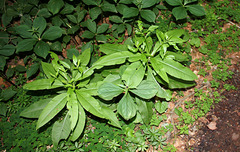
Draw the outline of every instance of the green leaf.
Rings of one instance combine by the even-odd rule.
[[[40,115],[43,110],[46,106],[52,99],[53,98],[48,98],[46,99],[40,100],[34,103],[25,109],[20,114],[21,117],[32,118],[39,118]]]
[[[199,38],[192,38],[190,42],[190,44],[195,46],[196,47],[200,47],[201,42]]]
[[[87,23],[87,27],[92,33],[96,33],[97,29],[97,27],[96,22],[93,21],[89,19],[85,22]]]
[[[84,129],[86,121],[86,115],[84,110],[80,104],[78,102],[78,119],[75,129],[74,129],[70,138],[71,141],[74,141],[78,139],[82,133]]]
[[[17,53],[22,52],[30,51],[34,48],[33,47],[37,41],[36,39],[25,39],[21,41],[20,41],[17,46],[16,49],[16,51]]]
[[[20,26],[15,27],[15,29],[17,33],[18,34],[23,38],[33,38],[32,34],[29,32],[31,29],[30,27],[24,24],[22,25],[18,25]]]
[[[66,15],[67,19],[71,22],[77,24],[78,23],[77,18],[73,15]]]
[[[126,61],[126,57],[127,58],[133,55],[133,54],[128,51],[124,51],[122,52],[118,52],[104,56],[102,57],[93,64],[92,67],[94,69],[99,69],[103,67],[104,66],[115,65],[124,63]]]
[[[91,19],[94,20],[98,18],[98,17],[102,12],[102,11],[99,7],[95,7],[91,9],[90,8],[89,12]]]
[[[27,75],[28,80],[31,76],[32,76],[38,72],[39,68],[39,63],[34,63],[34,64],[30,66],[30,70],[29,68],[26,73]]]
[[[130,64],[124,72],[122,76],[122,80],[124,80],[127,87],[128,86],[130,88],[135,88],[140,84],[143,79],[145,72],[145,70],[141,63],[142,62],[135,62],[131,64]]]
[[[121,24],[117,26],[117,30],[118,34],[123,33],[125,31],[125,27],[124,24]]]
[[[16,71],[21,72],[26,72],[26,67],[21,65],[18,65],[15,67]]]
[[[144,99],[150,99],[155,96],[158,91],[158,90],[155,84],[151,81],[143,80],[136,89],[129,90],[131,91],[131,92],[140,97]]]
[[[39,79],[31,82],[24,85],[23,88],[27,90],[41,90],[48,89],[52,89],[60,87],[61,87],[65,86],[58,80],[55,80],[53,84],[52,85],[53,80],[52,78],[50,79]]]
[[[170,5],[175,6],[182,5],[182,0],[166,0],[166,2]]]
[[[51,16],[52,16],[50,12],[49,12],[47,8],[43,8],[39,10],[37,14],[37,15],[41,17],[48,18]]]
[[[117,13],[117,10],[114,4],[111,4],[106,1],[105,0],[102,6],[103,7],[101,7],[104,12],[108,12]]]
[[[80,56],[79,56],[81,63],[82,66],[87,66],[90,60],[91,56],[91,52],[90,48],[85,50],[84,50]]]
[[[34,52],[39,56],[45,59],[46,59],[47,56],[49,51],[50,51],[50,46],[46,43],[43,41],[38,41],[35,47],[34,48]]]
[[[104,23],[100,25],[97,29],[97,33],[99,34],[103,33],[107,31],[109,27],[109,24]]]
[[[133,0],[120,0],[119,3],[126,4],[132,4]]]
[[[64,4],[63,0],[50,0],[47,5],[48,10],[54,15],[57,14],[64,5]]]
[[[128,120],[134,117],[135,116],[137,111],[136,106],[134,103],[134,101],[132,97],[131,97],[129,93],[126,93],[123,97],[118,104],[117,109],[118,113],[126,120]]]
[[[148,8],[156,4],[157,2],[157,0],[142,0],[142,4],[141,8]]]
[[[63,9],[62,9],[60,13],[66,15],[67,14],[71,14],[75,9],[73,5],[66,3],[65,4],[65,5]]]
[[[169,82],[168,77],[164,68],[160,61],[161,61],[161,59],[155,58],[151,58],[150,61],[152,66],[155,71],[164,81],[168,83]]]
[[[158,102],[156,102],[154,106],[158,113],[162,114],[163,113],[168,109],[168,102],[164,101],[160,102],[159,100]]]
[[[56,121],[53,126],[52,131],[52,139],[54,147],[55,148],[57,148],[58,144],[61,139],[67,139],[70,134],[71,130],[70,125],[71,125],[70,120],[68,115],[66,115],[64,119],[60,122]]]
[[[67,93],[63,93],[59,95],[58,95],[51,100],[46,106],[43,110],[40,115],[37,123],[37,127],[36,128],[38,129],[44,125],[56,116],[65,106],[67,102]],[[69,125],[69,129],[71,130],[70,127]]]
[[[147,125],[149,124],[152,118],[153,112],[153,102],[149,101],[146,101],[142,99],[138,98],[136,98],[136,104],[139,112],[144,123]]]
[[[17,92],[13,90],[11,89],[13,88],[8,88],[3,91],[5,92],[2,92],[1,96],[3,101],[6,101],[11,99]]]
[[[0,115],[6,116],[8,109],[5,103],[1,102],[0,103]]]
[[[121,92],[122,94],[124,90],[120,87],[112,83],[106,82],[107,83],[103,83],[98,89],[98,94],[102,99],[107,100],[111,100],[115,97],[121,94]]]
[[[111,122],[108,123],[110,124],[121,129],[121,126],[116,116],[116,114],[112,111],[113,110],[105,106],[102,106],[102,111],[106,118],[107,119]]]
[[[205,12],[204,7],[203,7],[199,5],[188,5],[187,7],[191,14],[192,14],[196,16],[202,16],[206,15]]]
[[[4,71],[4,68],[6,64],[6,60],[5,57],[1,56],[0,57],[0,70]]]
[[[98,4],[96,0],[82,0],[85,4],[90,5],[96,5],[97,7]]]
[[[123,23],[123,21],[119,16],[113,15],[114,16],[110,16],[109,19],[111,21],[115,23]]]
[[[164,70],[169,74],[174,77],[185,80],[189,81],[193,81],[197,79],[197,77],[189,68],[185,67],[179,63],[171,59],[165,59],[164,61],[160,61],[163,66]]]
[[[91,39],[94,38],[95,34],[87,30],[85,31],[84,32],[82,35],[83,38]]]
[[[33,24],[33,28],[34,26],[35,30],[36,28],[39,33],[39,36],[41,36],[46,27],[47,24],[45,19],[42,17],[38,17],[34,19]]]
[[[96,116],[101,118],[105,118],[104,114],[103,116],[102,114],[101,107],[97,100],[88,94],[81,90],[76,90],[76,92],[78,100],[84,108],[86,110],[92,114]]]
[[[168,87],[171,89],[186,88],[188,88],[196,85],[197,84],[193,81],[185,81],[181,79],[178,79],[174,77],[169,76],[169,80]]]
[[[49,63],[41,62],[42,67],[44,74],[48,77],[46,78],[51,78],[56,75],[56,72],[52,64]]]
[[[63,48],[62,44],[58,41],[55,42],[50,45],[50,49],[54,51],[62,52]]]
[[[112,54],[118,52],[126,51],[128,50],[126,45],[118,44],[115,43],[115,44],[106,43],[104,44],[99,45],[100,48],[99,49],[100,51],[106,54]]]
[[[187,16],[187,12],[185,8],[181,6],[180,7],[176,7],[172,10],[173,16],[177,19],[175,20],[185,19]]]
[[[0,55],[6,56],[10,56],[14,54],[15,50],[15,46],[11,45],[12,44],[8,44],[4,46],[0,49]]]
[[[129,18],[138,16],[139,12],[140,11],[136,8],[132,7],[125,7],[123,10],[123,17],[125,18]]]
[[[78,101],[76,95],[71,88],[70,90],[69,88],[68,92],[67,92],[70,97],[69,97],[67,105],[67,109],[69,110],[68,114],[69,114],[71,122],[71,130],[75,130],[74,129],[77,123],[78,119]]]
[[[51,27],[44,32],[42,36],[42,39],[49,40],[54,40],[61,37],[62,35],[62,29],[58,26],[53,26]]]

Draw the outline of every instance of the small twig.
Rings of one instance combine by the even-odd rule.
[[[239,27],[236,23],[234,23],[231,21],[227,19],[226,19],[230,24],[234,25],[238,28],[240,29],[240,25]],[[220,16],[218,19],[222,19]]]

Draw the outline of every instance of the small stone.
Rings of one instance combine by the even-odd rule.
[[[232,136],[232,140],[234,140],[234,141],[238,139],[239,138],[239,134],[235,133],[233,133]]]

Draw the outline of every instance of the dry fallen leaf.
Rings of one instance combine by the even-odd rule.
[[[217,129],[216,124],[218,124],[214,121],[210,122],[207,126],[210,130],[216,130]]]

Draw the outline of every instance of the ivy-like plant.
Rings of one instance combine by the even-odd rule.
[[[80,136],[84,129],[86,118],[85,110],[96,116],[105,119],[110,120],[110,124],[119,128],[121,127],[115,114],[111,109],[106,106],[100,104],[93,96],[97,95],[97,89],[98,83],[90,83],[89,73],[89,69],[87,66],[90,60],[90,49],[86,49],[79,57],[73,56],[72,64],[70,60],[59,60],[58,56],[54,53],[51,53],[52,59],[53,57],[52,63],[48,63],[42,62],[42,67],[44,72],[46,76],[46,79],[39,79],[25,85],[23,88],[27,90],[50,90],[55,91],[55,97],[41,101],[35,103],[23,111],[21,114],[22,117],[33,118],[38,118],[37,129],[38,129],[45,125],[56,117],[60,117],[60,119],[54,123],[52,131],[52,138],[54,147],[57,147],[58,143],[61,139],[65,139],[70,138],[73,142]]]

